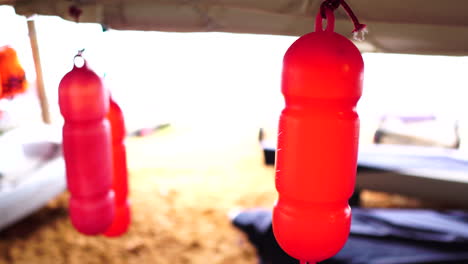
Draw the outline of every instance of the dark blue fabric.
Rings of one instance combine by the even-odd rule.
[[[353,208],[353,214],[350,237],[343,249],[334,257],[321,263],[328,264],[418,264],[451,263],[468,263],[468,213],[459,211],[441,212],[426,210],[378,209],[371,209]],[[296,263],[298,262],[287,255],[277,244],[271,228],[271,211],[262,209],[245,211],[233,219],[234,225],[244,231],[257,249],[261,262],[271,264]]]

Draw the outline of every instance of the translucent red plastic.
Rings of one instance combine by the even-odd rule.
[[[349,234],[351,211],[348,201],[354,191],[357,158],[359,131],[359,121],[355,107],[362,93],[363,73],[364,64],[360,52],[351,41],[333,31],[333,12],[327,12],[328,27],[323,31],[320,17],[317,21],[316,31],[302,36],[291,45],[284,56],[282,78],[282,90],[286,105],[280,116],[276,168],[276,186],[279,196],[273,215],[273,228],[276,239],[283,250],[303,263],[314,263],[332,257],[343,247]]]
[[[112,98],[110,100],[110,108],[107,117],[111,125],[112,145],[113,169],[113,179],[112,188],[115,194],[115,207],[116,213],[112,224],[104,234],[109,237],[115,237],[124,234],[127,230],[131,221],[130,206],[128,199],[128,174],[126,154],[126,150],[124,142],[126,132],[125,131],[125,124],[122,110]]]
[[[60,110],[65,122],[63,128],[63,151],[66,167],[67,185],[71,195],[69,207],[71,220],[74,227],[80,232],[87,235],[96,235],[105,232],[111,224],[114,218],[114,195],[111,188],[112,174],[111,133],[109,123],[105,117],[109,109],[109,92],[104,88],[101,78],[88,68],[86,63],[80,68],[76,66],[64,76],[59,85],[59,100]]]

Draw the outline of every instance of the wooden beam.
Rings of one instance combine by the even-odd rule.
[[[36,76],[36,85],[41,109],[42,119],[44,123],[49,124],[51,123],[48,101],[45,90],[44,85],[42,69],[39,52],[37,36],[35,24],[35,21],[29,18],[27,22],[29,35],[32,51],[35,66]]]

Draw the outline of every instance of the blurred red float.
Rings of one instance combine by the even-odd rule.
[[[108,230],[104,234],[109,237],[115,237],[124,234],[127,230],[131,221],[130,209],[130,205],[127,198],[128,194],[128,172],[126,154],[126,150],[124,142],[126,132],[124,119],[122,110],[116,102],[110,97],[110,106],[107,118],[111,126],[112,144],[113,174],[112,187],[115,194],[115,216],[112,224]]]
[[[74,66],[72,70],[64,76],[59,85],[59,101],[60,109],[65,122],[63,128],[63,149],[66,166],[67,185],[71,194],[70,203],[70,215],[72,223],[79,232],[89,235],[95,235],[106,232],[114,219],[114,194],[112,190],[112,166],[111,135],[110,126],[106,116],[109,110],[109,93],[105,88],[100,77],[87,66],[84,60],[84,65],[80,67]],[[80,53],[77,57],[81,57]]]

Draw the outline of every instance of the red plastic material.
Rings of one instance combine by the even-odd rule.
[[[293,43],[284,56],[282,79],[282,91],[287,105],[280,115],[276,167],[276,186],[279,196],[273,215],[273,230],[278,243],[288,254],[304,263],[312,263],[322,261],[335,255],[344,245],[349,234],[351,210],[347,202],[354,191],[359,133],[359,121],[355,107],[362,93],[363,73],[363,60],[359,51],[351,41],[333,31],[333,13],[327,10],[328,27],[323,31],[321,17],[317,20],[316,31],[303,36]]]
[[[122,111],[116,102],[111,97],[110,102],[110,108],[107,117],[111,125],[113,166],[113,182],[112,187],[115,194],[115,205],[116,213],[112,224],[108,230],[104,234],[109,237],[115,237],[124,234],[128,229],[131,219],[129,202],[127,198],[128,194],[128,171],[127,166],[126,151],[124,143],[125,135],[125,125]]]
[[[66,165],[67,183],[71,195],[69,208],[72,225],[80,232],[87,235],[95,235],[105,232],[111,224],[114,217],[114,194],[111,188],[112,176],[111,134],[109,123],[105,117],[109,108],[109,95],[100,78],[91,70],[87,67],[86,62],[80,69],[76,66],[64,76],[59,85],[59,101],[60,109],[65,122],[63,128],[63,152]]]

